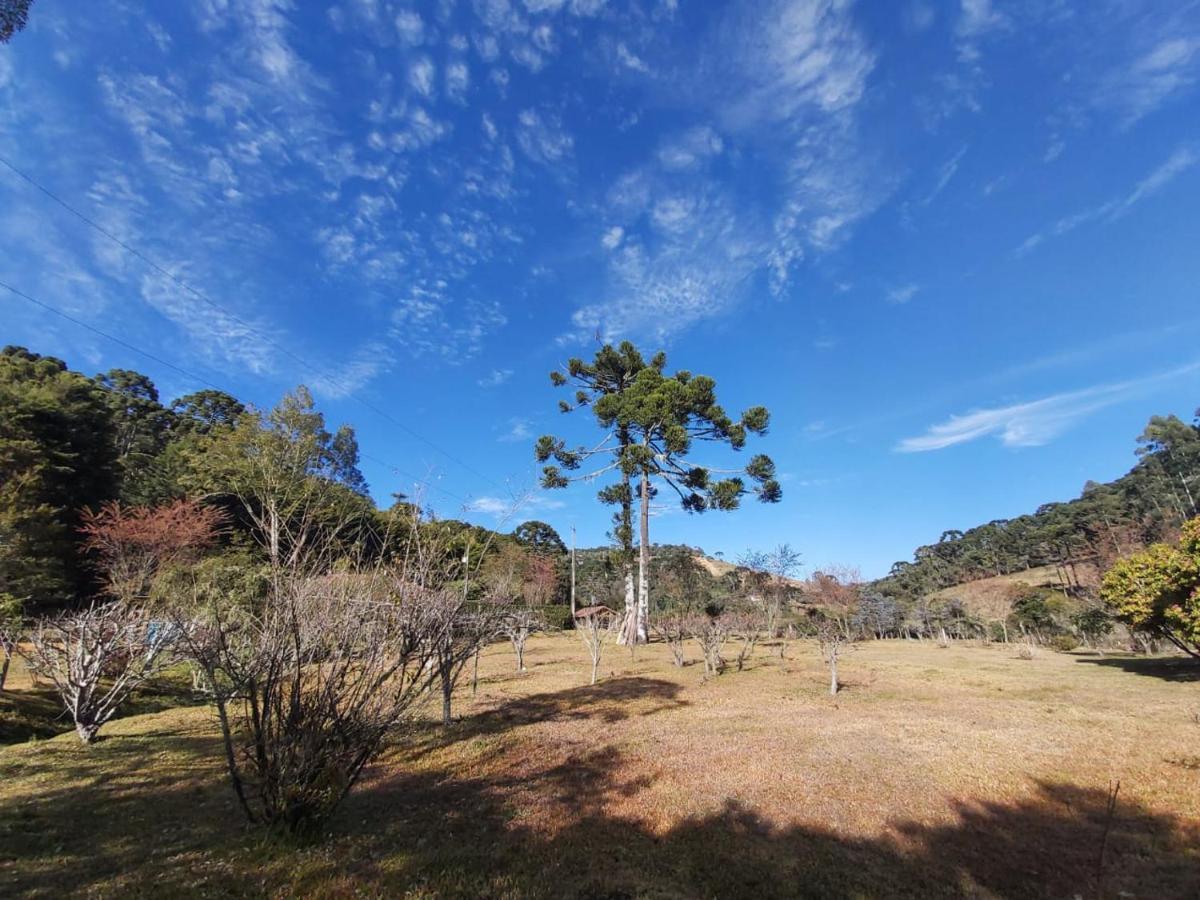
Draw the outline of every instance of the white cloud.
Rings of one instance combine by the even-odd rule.
[[[508,420],[507,430],[497,439],[502,442],[511,443],[530,441],[533,437],[531,429],[531,422],[526,418],[515,417]]]
[[[532,493],[524,496],[507,498],[494,496],[482,496],[469,502],[464,509],[468,512],[479,512],[493,516],[499,519],[507,519],[522,511],[545,510],[557,510],[566,506],[563,501],[547,497],[539,493]]]
[[[447,96],[453,99],[461,100],[469,88],[470,80],[470,73],[469,68],[465,62],[457,61],[448,64],[445,68],[445,88]]]
[[[533,109],[527,109],[519,113],[517,121],[517,142],[522,151],[533,161],[549,165],[563,162],[571,157],[574,144],[573,138],[567,133],[558,117],[550,113],[545,114]]]
[[[628,47],[623,41],[617,45],[617,56],[618,60],[624,67],[645,74],[650,72],[649,66],[638,56],[632,51]]]
[[[424,39],[424,24],[420,14],[410,10],[403,10],[395,16],[395,25],[401,41],[410,46],[420,45]]]
[[[408,77],[410,87],[424,97],[429,98],[433,93],[436,72],[432,61],[426,57],[422,57],[410,65]]]
[[[1200,153],[1195,146],[1183,145],[1175,150],[1170,157],[1139,181],[1127,195],[1112,198],[1101,204],[1062,218],[1047,230],[1029,235],[1014,252],[1018,256],[1023,256],[1044,243],[1050,238],[1063,236],[1086,224],[1099,221],[1111,223],[1128,214],[1134,206],[1158,193],[1178,177],[1200,162]]]
[[[997,437],[1003,445],[1010,447],[1031,447],[1046,444],[1092,413],[1134,397],[1157,385],[1200,370],[1200,363],[1193,363],[1175,369],[1141,378],[1057,394],[1036,401],[980,410],[962,415],[952,416],[946,422],[932,426],[923,435],[902,440],[895,448],[901,452],[921,452],[942,449],[989,436]]]
[[[979,52],[977,45],[978,39],[991,32],[1006,29],[1010,23],[1007,17],[992,8],[991,0],[961,0],[961,11],[954,31],[959,39],[958,51],[960,59],[966,62],[974,62],[978,60]]]
[[[890,290],[887,294],[886,298],[889,303],[897,305],[905,304],[912,300],[920,290],[919,286],[913,283],[909,283]]]
[[[514,372],[510,369],[494,369],[487,375],[478,380],[478,385],[485,388],[495,388],[507,382],[511,377]]]
[[[937,180],[931,192],[920,202],[927,207],[946,188],[956,175],[962,160],[968,148],[965,144],[948,160],[940,167]]]
[[[1194,85],[1200,75],[1200,35],[1173,32],[1161,37],[1157,42],[1126,66],[1112,73],[1103,81],[1096,101],[1100,106],[1115,109],[1121,117],[1122,125],[1128,127],[1155,110],[1170,99],[1183,93]]]
[[[720,154],[724,148],[724,141],[710,126],[699,126],[690,129],[665,141],[658,151],[658,159],[663,168],[669,171],[677,171],[693,169]]]
[[[624,236],[624,229],[620,226],[613,226],[606,230],[601,239],[601,244],[607,249],[612,250],[619,246]]]

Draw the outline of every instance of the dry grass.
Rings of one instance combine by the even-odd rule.
[[[1019,584],[1063,590],[1062,576],[1054,566],[1041,566],[1014,573],[966,582],[936,591],[928,595],[931,600],[960,600],[972,614],[988,620],[1004,619],[1012,610],[1009,593],[1013,586]],[[1095,577],[1094,567],[1089,563],[1082,563],[1077,566],[1077,574],[1081,577]]]
[[[479,696],[458,698],[461,719],[450,731],[426,725],[371,772],[318,845],[295,846],[244,829],[224,784],[211,716],[203,709],[179,709],[112,722],[100,744],[85,750],[69,736],[0,750],[0,895],[120,894],[506,896],[901,896],[1194,897],[1200,895],[1200,768],[1192,764],[1199,735],[1200,671],[1181,662],[1044,653],[1031,661],[1018,660],[1013,647],[952,647],[886,642],[865,644],[843,662],[846,689],[835,701],[825,695],[825,674],[814,645],[794,644],[782,663],[761,648],[748,671],[703,681],[700,664],[676,670],[665,647],[606,650],[604,682],[588,688],[586,653],[571,634],[530,640],[526,675],[514,674],[511,651],[499,645],[484,656]],[[1104,810],[1109,783],[1122,782],[1115,818],[1109,823]],[[1106,827],[1110,831],[1103,867],[1098,861]]]

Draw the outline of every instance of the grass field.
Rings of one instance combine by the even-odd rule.
[[[507,646],[495,646],[484,657],[478,696],[457,699],[458,722],[448,730],[426,723],[380,762],[340,810],[324,839],[300,846],[244,827],[224,778],[211,713],[199,706],[126,717],[109,725],[98,745],[85,749],[70,735],[0,748],[0,896],[195,895],[710,897],[831,896],[1198,897],[1200,881],[1200,670],[1181,661],[1046,653],[1020,661],[1011,648],[880,642],[863,644],[843,662],[845,690],[832,700],[815,646],[796,642],[782,661],[761,647],[748,670],[704,681],[699,663],[676,670],[664,647],[606,651],[601,684],[588,687],[585,651],[572,634],[532,639],[525,674],[517,675]],[[1114,815],[1106,814],[1109,786],[1121,781]]]

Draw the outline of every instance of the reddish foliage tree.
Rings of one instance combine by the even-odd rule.
[[[83,546],[94,558],[102,573],[106,591],[119,601],[132,602],[144,600],[149,593],[155,574],[167,568],[192,560],[201,552],[214,544],[224,525],[224,516],[220,511],[191,500],[179,500],[160,507],[123,507],[115,502],[106,503],[96,513],[86,509],[82,515]]]
[[[531,605],[542,606],[553,602],[557,593],[559,584],[559,574],[556,562],[553,558],[541,555],[531,555],[528,560],[526,566],[526,591]]]

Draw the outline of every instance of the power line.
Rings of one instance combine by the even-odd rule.
[[[1,280],[0,287],[48,312],[104,338],[210,388],[227,393],[223,388],[202,376],[175,364],[96,327],[80,319],[52,306]],[[391,470],[394,474],[413,479],[414,484],[424,483],[418,478],[394,465],[369,454],[359,453],[362,458],[369,459]],[[470,501],[436,484],[430,484],[432,488],[468,506]]]
[[[502,487],[498,482],[372,403],[364,399],[337,377],[322,374],[322,368],[312,364],[201,291],[163,267],[139,250],[117,236],[80,211],[5,158],[0,155],[0,164],[12,172],[75,217],[167,279],[217,311],[228,317],[248,331],[319,378],[324,378],[343,388],[349,397],[405,433],[428,446],[466,471],[497,487]]]
[[[0,287],[25,300],[55,315],[153,361],[216,390],[222,390],[219,386],[199,375],[152,354],[73,316],[47,304],[20,290],[0,280]]]

